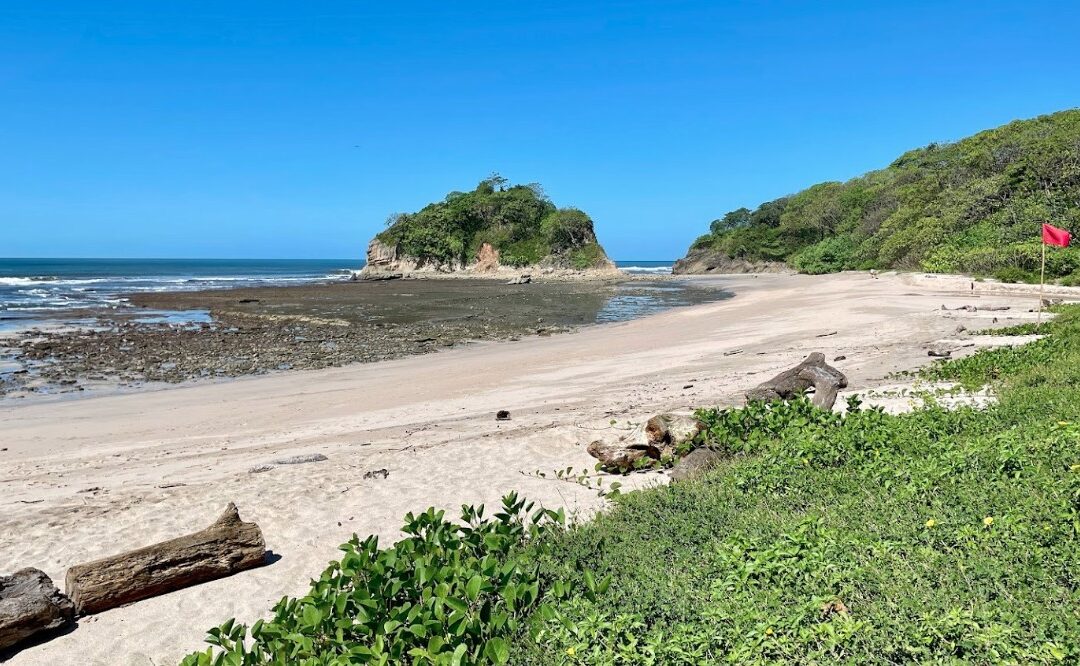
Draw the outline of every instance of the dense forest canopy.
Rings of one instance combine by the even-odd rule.
[[[482,245],[488,243],[499,252],[501,264],[513,266],[533,265],[547,262],[584,269],[602,265],[608,259],[596,239],[592,221],[586,213],[574,208],[557,208],[538,184],[512,185],[504,178],[494,175],[482,181],[472,192],[450,192],[443,201],[430,204],[415,213],[392,215],[388,220],[388,228],[376,237],[383,243],[396,246],[401,253],[427,261],[448,264],[467,264],[475,260]]]
[[[764,203],[754,210],[740,208],[711,223],[710,232],[696,240],[692,248],[712,248],[733,257],[756,261],[786,261],[801,272],[820,273],[851,269],[892,268],[991,275],[1011,281],[1036,279],[1040,261],[1039,227],[1043,221],[1075,231],[1080,225],[1080,110],[1070,110],[1005,125],[953,143],[937,143],[905,153],[888,167],[845,182],[822,182],[796,194]],[[1047,275],[1080,282],[1080,250],[1055,248],[1048,253]]]

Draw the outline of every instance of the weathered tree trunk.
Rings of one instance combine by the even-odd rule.
[[[761,401],[790,400],[800,396],[811,387],[816,390],[811,402],[822,409],[831,409],[834,404],[839,390],[847,386],[847,377],[838,370],[826,364],[824,353],[814,352],[798,365],[781,373],[751,390],[746,395],[747,401]]]
[[[632,468],[637,461],[643,458],[648,457],[656,460],[660,459],[660,450],[653,446],[645,443],[630,441],[624,439],[614,443],[610,443],[599,440],[595,441],[588,445],[587,452],[601,462],[603,469],[611,471],[624,471]]]
[[[623,471],[632,467],[640,459],[646,457],[659,460],[666,456],[673,456],[677,446],[694,437],[703,427],[692,415],[665,413],[650,418],[643,427],[639,427],[615,443],[596,441],[588,446],[587,451],[601,462],[605,469],[616,471]]]
[[[69,568],[66,577],[66,590],[79,614],[94,613],[229,575],[265,563],[265,544],[260,528],[254,523],[241,522],[235,504],[231,503],[214,524],[201,531],[126,553]]]
[[[73,603],[58,590],[47,575],[38,569],[25,568],[9,576],[0,576],[0,651],[7,649],[36,634],[60,628],[69,623],[74,615]]]
[[[662,448],[663,445],[678,445],[697,435],[704,425],[691,415],[665,413],[650,418],[646,424],[644,430],[647,442]]]

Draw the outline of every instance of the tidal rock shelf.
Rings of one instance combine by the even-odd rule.
[[[731,295],[714,287],[691,286],[668,281],[578,282],[535,280],[527,284],[507,285],[497,280],[459,279],[342,282],[313,285],[130,295],[134,307],[106,314],[72,313],[82,323],[92,316],[95,324],[26,331],[0,342],[0,354],[8,359],[0,369],[0,397],[70,394],[86,391],[136,390],[148,384],[171,384],[372,362],[437,351],[475,341],[502,341],[566,332],[583,325],[630,319],[664,309],[724,298]],[[146,309],[179,313],[210,313],[209,320],[184,323],[147,323],[139,320]]]

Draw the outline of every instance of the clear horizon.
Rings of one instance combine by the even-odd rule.
[[[679,256],[716,217],[830,180],[844,180],[887,165],[902,153],[934,141],[953,140],[1012,121],[1080,106],[1080,59],[1072,45],[1080,7],[1067,2],[997,2],[773,3],[648,2],[550,3],[540,6],[424,2],[394,7],[325,3],[316,12],[277,2],[193,3],[179,7],[110,1],[38,3],[0,8],[0,125],[5,129],[0,157],[0,254],[31,258],[320,258],[335,255],[360,258],[389,213],[416,210],[454,190],[468,189],[495,170],[514,182],[539,182],[558,205],[579,207],[591,215],[609,256]]]

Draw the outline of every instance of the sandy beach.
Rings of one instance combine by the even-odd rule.
[[[593,468],[584,447],[661,411],[740,403],[742,392],[814,351],[824,352],[858,389],[887,384],[887,374],[929,363],[926,350],[964,326],[970,329],[1032,321],[1037,300],[1031,288],[972,282],[965,278],[888,273],[875,280],[864,273],[821,276],[761,275],[707,277],[735,294],[730,300],[676,309],[633,321],[589,327],[572,334],[466,346],[421,356],[138,393],[34,404],[0,404],[0,558],[5,572],[29,566],[41,568],[61,586],[67,567],[186,533],[208,526],[231,500],[244,519],[258,522],[277,560],[268,566],[79,620],[75,630],[12,655],[10,664],[169,665],[202,645],[205,630],[233,616],[244,623],[258,619],[283,595],[302,594],[350,534],[376,534],[391,543],[404,513],[433,505],[454,510],[463,503],[494,503],[511,490],[584,519],[604,504],[594,489],[532,475],[568,467]],[[252,467],[288,456],[320,452],[329,460],[250,473]],[[653,472],[624,478],[624,488],[664,483],[665,475]],[[955,311],[967,305],[1009,307],[1005,310]],[[495,421],[499,409],[511,411],[511,421]],[[364,478],[366,472],[383,469],[387,477]],[[957,356],[973,348],[957,345]],[[1056,288],[1047,294],[1074,295]]]

